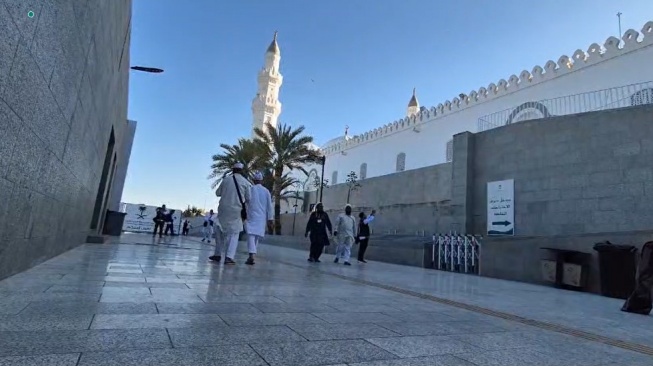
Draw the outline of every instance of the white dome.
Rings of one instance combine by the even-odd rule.
[[[342,136],[335,138],[334,138],[325,143],[322,147],[323,148],[343,142],[347,141],[352,139],[352,137],[348,135],[344,135],[346,136]]]
[[[310,142],[312,143],[309,143],[305,144],[306,147],[312,150],[320,150],[319,146],[314,143]]]

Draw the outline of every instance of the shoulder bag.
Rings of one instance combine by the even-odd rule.
[[[241,218],[243,221],[247,220],[247,212],[245,204],[242,197],[238,183],[235,175],[232,175],[234,183],[236,187],[237,192],[240,204],[241,204]]]

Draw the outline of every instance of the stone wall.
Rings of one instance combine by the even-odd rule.
[[[112,187],[111,172],[117,170],[124,161],[105,162],[108,144],[113,134],[114,152],[120,151],[127,128],[127,110],[131,9],[131,0],[76,1],[72,0],[47,1],[0,0],[0,116],[0,260],[0,278],[16,273],[84,242],[89,232],[99,232],[102,227],[101,215],[110,199],[105,187]],[[94,212],[98,213],[95,228],[90,230]],[[28,11],[34,11],[34,18],[27,17]],[[97,196],[102,199],[96,206]]]
[[[350,202],[356,215],[361,211],[368,213],[375,208],[377,212],[377,218],[373,226],[374,233],[412,233],[425,231],[426,234],[434,232],[447,231],[452,229],[451,209],[449,203],[451,195],[451,163],[446,163],[433,166],[380,177],[365,179],[360,181],[361,187],[351,193]],[[325,209],[333,219],[342,211],[347,203],[348,187],[344,184],[340,184],[325,189],[323,195]],[[299,211],[296,216],[289,214],[282,215],[282,235],[292,235],[293,217],[295,217],[295,235],[303,235],[308,215]],[[315,203],[315,192],[311,192],[307,197],[306,202]]]
[[[592,244],[605,240],[639,246],[652,238],[653,216],[651,209],[653,202],[653,105],[581,114],[519,123],[473,135],[468,134],[464,140],[473,141],[473,191],[469,203],[473,212],[473,233],[482,234],[486,232],[487,182],[508,179],[515,179],[515,238],[488,238],[484,239],[483,270],[485,275],[511,279],[539,281],[539,261],[545,254],[539,247],[556,247],[593,253]],[[598,283],[598,266],[590,268],[590,286],[596,291]]]
[[[526,122],[474,135],[474,142],[477,152],[474,156],[475,183],[473,191],[475,224],[474,231],[483,232],[485,225],[486,182],[507,179],[515,179],[515,208],[516,236],[531,236],[645,230],[652,229],[653,176],[653,108],[649,106],[614,110]]]
[[[587,252],[593,255],[588,270],[588,290],[599,292],[598,259],[592,248],[595,243],[604,241],[641,247],[644,242],[653,239],[653,164],[653,104],[521,122],[475,134],[467,132],[454,136],[452,163],[362,180],[360,191],[353,194],[351,201],[356,210],[376,207],[379,213],[377,221],[372,225],[375,235],[372,240],[388,241],[379,235],[401,233],[392,245],[407,245],[419,240],[416,231],[425,230],[427,238],[433,232],[455,231],[482,236],[481,275],[521,281],[541,283],[540,260],[552,258],[542,247],[549,247]],[[515,179],[515,237],[486,237],[487,183],[505,179]],[[337,185],[324,191],[324,203],[334,218],[346,201],[346,186]],[[297,214],[295,235],[303,235],[307,215]],[[283,215],[283,234],[291,234],[293,215]],[[376,259],[384,261],[393,261],[379,252]]]

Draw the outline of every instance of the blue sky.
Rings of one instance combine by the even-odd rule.
[[[167,203],[169,207],[184,208],[188,205],[211,208],[217,203],[207,178],[212,154],[218,152],[220,143],[235,143],[239,137],[249,137],[251,125],[251,103],[256,91],[256,78],[274,31],[278,29],[284,79],[280,98],[283,105],[281,122],[305,126],[318,145],[344,133],[344,125],[350,125],[350,134],[358,134],[403,117],[413,87],[417,88],[420,103],[428,107],[520,72],[564,54],[571,56],[578,47],[584,50],[593,42],[602,42],[609,36],[618,34],[617,12],[622,11],[622,30],[633,28],[639,31],[646,21],[653,19],[653,0],[550,0],[538,2],[519,0],[462,0],[454,2],[431,0],[341,0],[319,1],[293,0],[135,0],[132,21],[131,64],[164,68],[164,74],[131,73],[128,118],[139,121],[123,198],[125,202],[155,204]]]

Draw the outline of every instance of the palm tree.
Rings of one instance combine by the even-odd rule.
[[[280,215],[281,213],[281,201],[284,196],[284,183],[289,183],[283,177],[294,170],[299,170],[307,174],[304,165],[316,161],[318,155],[317,151],[310,149],[307,145],[313,142],[313,137],[304,135],[305,126],[301,126],[295,129],[288,125],[282,124],[276,127],[267,122],[264,129],[256,128],[255,133],[257,142],[260,146],[260,150],[266,151],[263,155],[269,160],[271,173],[274,179],[273,184],[273,190],[275,217],[275,234],[280,235],[281,231]]]
[[[190,207],[190,206],[185,210],[182,213],[184,217],[192,217],[203,216],[204,214],[204,210],[199,208],[195,206]]]
[[[244,165],[243,174],[246,178],[250,178],[254,171],[265,169],[268,164],[268,160],[265,155],[267,152],[262,147],[260,143],[247,139],[240,138],[237,145],[222,144],[219,146],[223,149],[223,153],[212,155],[213,164],[211,166],[212,171],[208,178],[213,180],[211,187],[215,188],[219,185],[223,178],[231,172],[233,165],[239,162]]]

